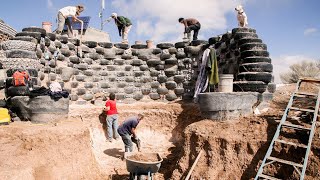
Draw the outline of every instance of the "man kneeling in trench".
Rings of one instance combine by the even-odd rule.
[[[139,123],[144,117],[142,114],[138,114],[137,116],[131,117],[124,121],[117,129],[118,133],[121,137],[125,146],[125,152],[132,152],[133,150],[133,142],[134,142],[137,144],[139,152],[140,150],[140,141],[136,133],[136,128]]]

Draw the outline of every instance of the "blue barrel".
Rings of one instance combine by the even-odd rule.
[[[84,24],[83,25],[83,30],[86,30],[88,28],[89,22],[91,18],[90,16],[81,16],[83,17],[78,17],[78,19],[82,20]],[[71,23],[73,30],[81,30],[81,23],[77,21],[76,22],[72,22],[72,17],[68,17]],[[64,28],[63,30],[67,30],[67,27],[65,23]]]

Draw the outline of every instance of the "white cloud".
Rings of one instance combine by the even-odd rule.
[[[138,35],[144,35],[157,42],[172,40],[182,36],[184,29],[183,25],[178,23],[178,18],[183,17],[188,18],[193,17],[199,20],[202,26],[200,32],[213,32],[216,30],[224,30],[227,26],[227,22],[225,14],[230,12],[234,12],[234,7],[239,4],[240,0],[199,0],[195,2],[194,0],[161,0],[157,1],[151,0],[113,0],[112,4],[118,11],[118,13],[133,19],[133,18],[138,20],[138,22],[135,26]]]
[[[309,28],[304,30],[304,35],[306,36],[314,34],[318,32],[318,29],[314,28]]]
[[[281,55],[283,56],[275,57],[271,57],[273,66],[273,71],[274,79],[275,83],[282,83],[280,79],[280,74],[288,72],[289,70],[290,65],[299,63],[303,61],[315,61],[315,59],[313,58],[302,55]]]

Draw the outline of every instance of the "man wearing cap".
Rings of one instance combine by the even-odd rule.
[[[201,25],[198,20],[197,20],[193,18],[189,18],[185,19],[183,18],[179,18],[178,21],[185,26],[185,32],[183,32],[189,35],[193,29],[194,33],[193,34],[193,40],[197,40],[198,33],[201,27]]]
[[[131,20],[126,17],[122,16],[118,16],[116,13],[112,13],[110,18],[107,20],[108,22],[112,19],[111,18],[115,20],[115,23],[118,28],[120,38],[121,36],[122,38],[122,43],[128,44],[128,34],[132,26]]]
[[[67,25],[68,37],[73,37],[73,35],[72,30],[71,23],[68,18],[70,16],[72,17],[72,21],[77,21],[81,23],[83,23],[83,21],[77,18],[84,9],[84,6],[82,5],[79,5],[75,6],[68,6],[63,8],[58,11],[58,19],[57,17],[58,23],[58,27],[56,31],[54,32],[57,34],[61,34],[65,23]]]

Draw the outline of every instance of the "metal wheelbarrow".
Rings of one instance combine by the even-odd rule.
[[[153,178],[153,174],[157,172],[160,169],[161,163],[163,160],[158,153],[135,153],[127,152],[125,156],[126,163],[127,169],[130,174],[130,180],[142,180],[146,175],[148,180],[152,180]],[[157,157],[157,161],[151,161],[153,162],[148,161],[136,160],[132,158],[132,157],[137,154],[138,154],[142,155],[146,157],[156,156]]]

